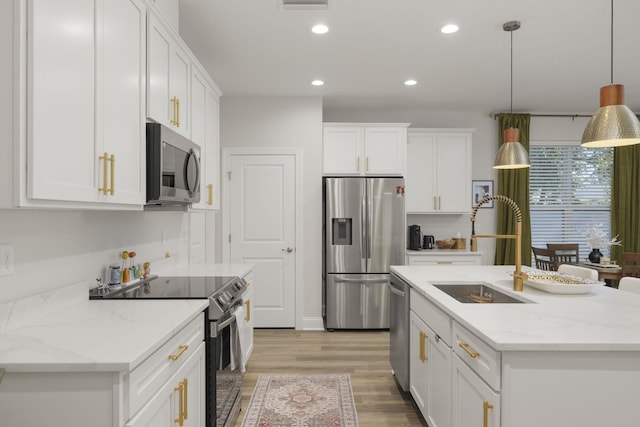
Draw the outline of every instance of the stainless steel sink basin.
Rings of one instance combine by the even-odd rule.
[[[508,295],[482,282],[440,282],[431,284],[448,295],[463,303],[526,303],[527,301],[518,299]]]

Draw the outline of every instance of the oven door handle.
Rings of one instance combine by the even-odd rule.
[[[228,319],[219,324],[215,324],[215,328],[211,328],[211,333],[212,337],[217,337],[220,332],[232,323],[236,321],[236,319],[235,315],[233,315]]]

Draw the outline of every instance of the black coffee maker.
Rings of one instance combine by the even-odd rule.
[[[421,230],[419,225],[412,225],[408,227],[408,250],[421,250],[422,236]]]

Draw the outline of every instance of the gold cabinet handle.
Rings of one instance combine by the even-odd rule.
[[[367,155],[365,162],[366,160],[366,169],[364,170],[369,171],[369,159]]]
[[[208,184],[207,186],[208,190],[208,199],[207,204],[211,206],[212,205],[213,191],[213,186],[212,184]]]
[[[419,340],[420,338],[419,345],[419,358],[422,363],[424,363],[427,359],[425,348],[425,343],[427,336],[427,334],[420,330],[419,335]]]
[[[454,263],[451,261],[437,261],[437,264],[440,265],[449,265]]]
[[[188,419],[188,380],[186,377],[183,381],[184,387],[184,412],[183,419]]]
[[[493,409],[494,406],[492,404],[485,400],[483,404],[483,427],[488,427],[488,413],[489,409]]]
[[[433,201],[434,203],[433,204],[434,210],[437,210],[437,198],[438,197],[434,196]]]
[[[441,198],[442,197],[438,196],[438,210],[441,210]]]
[[[176,122],[176,126],[179,127],[180,127],[180,99],[177,99],[176,104],[177,113],[176,118],[177,116]]]
[[[170,121],[171,124],[177,126],[177,97],[174,96],[171,100],[171,101],[173,105],[173,116],[171,120]]]
[[[357,172],[360,172],[360,158],[358,155],[357,160]]]
[[[98,188],[98,191],[101,192],[106,195],[108,190],[107,185],[108,174],[107,173],[107,164],[109,160],[108,153],[105,152],[104,154],[99,157],[99,160],[102,160],[103,164],[103,186]]]
[[[474,358],[474,359],[479,357],[480,355],[479,353],[471,349],[469,345],[467,343],[461,342],[457,344],[471,357]]]
[[[168,359],[172,361],[174,361],[178,359],[188,348],[188,345],[180,345],[179,348],[178,352],[177,352],[174,354],[168,356]]]
[[[110,160],[111,164],[110,171],[111,176],[110,179],[110,194],[113,195],[115,194],[115,156],[113,153],[110,157]]]
[[[246,309],[245,321],[249,322],[251,320],[250,309],[251,305],[251,301],[249,300],[245,301]]]
[[[183,426],[184,422],[184,387],[183,382],[180,382],[178,386],[174,388],[174,391],[178,392],[179,398],[179,407],[178,418],[176,418],[174,422],[178,424],[179,426]]]

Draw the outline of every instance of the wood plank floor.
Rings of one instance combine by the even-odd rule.
[[[254,334],[254,349],[245,373],[242,386],[242,409],[235,426],[240,427],[259,374],[297,374],[346,373],[350,375],[360,426],[427,426],[409,394],[403,394],[397,385],[391,371],[389,359],[389,335],[387,331],[338,331],[334,332],[318,331],[298,331],[290,329],[255,329]]]

